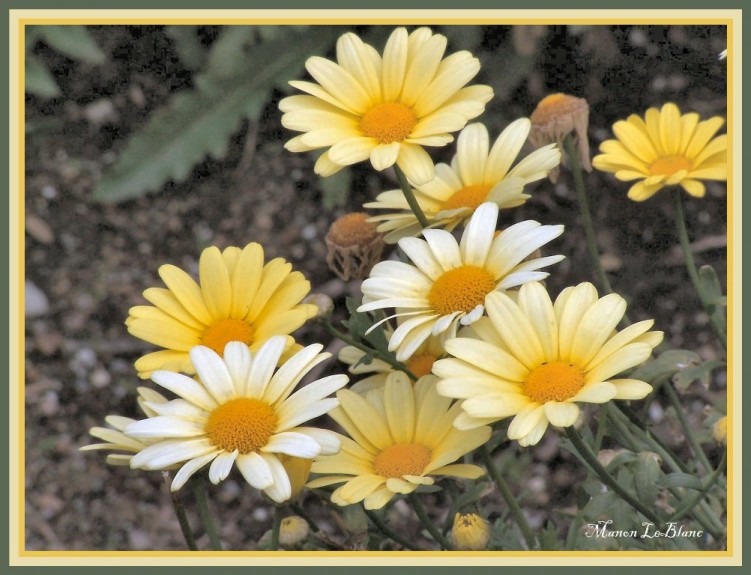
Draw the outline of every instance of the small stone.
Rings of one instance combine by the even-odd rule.
[[[83,115],[86,120],[91,123],[97,125],[111,124],[116,122],[119,118],[119,115],[112,101],[106,98],[102,98],[87,105],[83,108]]]
[[[98,367],[91,373],[90,380],[91,385],[96,388],[101,389],[106,387],[110,385],[112,379],[111,376],[107,370],[101,367]]]
[[[62,342],[62,335],[56,331],[45,331],[41,330],[35,334],[35,338],[34,340],[37,350],[46,356],[52,356],[59,350]]]
[[[46,295],[34,284],[30,280],[25,280],[25,317],[29,318],[42,316],[48,313],[49,309],[49,301]]]
[[[48,245],[53,243],[55,238],[54,232],[47,222],[34,215],[30,214],[26,216],[26,231],[32,238],[41,243]]]
[[[41,414],[47,417],[55,415],[59,410],[59,397],[56,391],[47,391],[42,396],[39,403],[39,407]]]

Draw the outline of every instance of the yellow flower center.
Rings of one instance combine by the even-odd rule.
[[[447,315],[457,311],[470,312],[478,306],[484,304],[485,296],[496,288],[496,282],[494,277],[486,268],[470,265],[465,265],[446,272],[435,281],[428,295],[428,299],[433,309],[441,315]]]
[[[201,338],[201,343],[215,351],[219,356],[223,355],[226,344],[232,341],[239,341],[249,345],[253,342],[254,330],[251,324],[245,321],[237,319],[225,319],[217,322],[207,328]]]
[[[396,478],[408,475],[421,476],[423,471],[430,461],[432,454],[430,449],[421,444],[411,443],[405,444],[397,444],[387,448],[374,458],[373,466],[375,473],[383,477],[390,478]]]
[[[445,201],[442,207],[443,210],[451,210],[461,208],[468,208],[474,210],[485,201],[492,186],[484,184],[466,186],[458,191]]]
[[[388,144],[402,141],[410,135],[417,122],[417,116],[411,108],[398,102],[386,102],[375,106],[361,116],[360,127],[363,135],[377,139],[382,144]]]
[[[572,364],[560,361],[545,363],[530,372],[523,386],[523,393],[536,402],[542,404],[551,401],[564,401],[576,395],[583,386],[585,382],[584,374],[581,369]]]
[[[250,398],[237,398],[226,402],[212,411],[206,424],[205,430],[214,445],[229,452],[238,450],[242,455],[256,451],[267,444],[269,439],[275,431],[278,421],[278,416],[269,404],[259,400]]]
[[[406,362],[407,369],[418,378],[422,377],[431,373],[432,371],[432,367],[437,358],[438,357],[428,352],[415,355]]]
[[[670,176],[679,171],[691,169],[691,162],[683,156],[670,156],[660,158],[651,165],[649,170],[652,175],[659,175]]]

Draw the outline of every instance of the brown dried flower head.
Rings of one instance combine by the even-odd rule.
[[[563,151],[564,164],[568,165],[569,160],[566,156],[563,141],[570,134],[574,133],[578,144],[579,158],[582,168],[588,172],[592,172],[588,136],[589,106],[585,99],[576,97],[561,93],[554,93],[542,99],[530,117],[532,125],[529,137],[530,142],[537,148],[551,143],[556,142]],[[551,181],[556,182],[558,172],[557,168],[549,173]]]
[[[325,239],[328,250],[327,261],[329,268],[345,281],[366,278],[372,267],[380,260],[384,245],[383,235],[377,231],[377,224],[368,222],[369,214],[361,212],[354,212],[345,215],[336,220],[330,227]]]

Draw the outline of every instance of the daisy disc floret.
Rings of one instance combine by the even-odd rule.
[[[464,431],[452,427],[452,422],[460,411],[460,406],[436,393],[434,376],[423,377],[412,385],[405,374],[394,371],[381,388],[369,391],[364,396],[349,390],[341,390],[337,395],[341,405],[329,414],[351,437],[340,436],[341,450],[337,455],[320,457],[313,463],[312,472],[329,475],[314,480],[307,484],[311,488],[343,483],[331,496],[332,502],[343,506],[363,502],[366,509],[382,508],[395,494],[409,494],[421,485],[434,484],[433,476],[444,475],[474,479],[485,473],[478,466],[453,462],[486,442],[492,431],[486,426]]]
[[[457,152],[450,165],[436,164],[436,177],[429,182],[415,187],[413,194],[432,227],[442,228],[450,231],[466,221],[483,202],[494,202],[501,210],[522,205],[530,196],[524,192],[525,185],[546,177],[560,162],[561,154],[555,144],[546,145],[528,155],[512,168],[530,132],[530,120],[523,118],[512,122],[500,135],[491,147],[487,128],[481,123],[470,124],[460,132],[457,143]],[[378,230],[385,234],[386,243],[394,243],[403,237],[419,235],[422,228],[410,208],[401,190],[391,190],[380,194],[374,202],[366,203],[363,207],[390,211],[374,217],[370,221],[379,222]]]
[[[423,233],[425,240],[410,237],[399,240],[399,246],[416,265],[393,261],[381,262],[374,267],[369,278],[362,283],[363,305],[357,309],[362,312],[386,308],[396,308],[396,316],[404,316],[389,342],[389,350],[396,351],[397,361],[405,361],[431,335],[446,334],[453,338],[459,325],[470,325],[484,314],[486,296],[492,292],[516,287],[527,282],[545,279],[550,274],[538,270],[564,259],[561,255],[522,260],[563,232],[562,225],[542,225],[534,221],[524,221],[511,226],[496,235],[498,207],[495,203],[485,203],[476,209],[459,242],[446,230],[426,229]]]
[[[165,404],[147,404],[158,416],[132,423],[124,430],[130,436],[157,442],[136,454],[131,461],[131,467],[152,470],[182,464],[170,487],[175,492],[197,471],[210,463],[209,480],[215,484],[225,479],[235,464],[249,485],[265,492],[275,502],[285,501],[292,496],[291,482],[280,458],[284,456],[311,459],[319,455],[336,453],[340,444],[333,432],[311,427],[302,427],[302,423],[326,413],[338,405],[338,400],[328,396],[347,384],[347,376],[333,375],[311,383],[294,393],[296,386],[307,372],[331,354],[320,353],[323,346],[316,344],[304,348],[275,370],[286,344],[284,336],[272,337],[254,354],[242,342],[231,342],[224,349],[224,359],[208,347],[198,346],[189,352],[199,379],[168,371],[155,371],[152,380],[180,397]]]
[[[616,327],[625,313],[626,302],[620,295],[612,294],[599,298],[593,284],[585,283],[564,289],[553,304],[543,284],[533,282],[522,286],[516,299],[495,291],[486,298],[488,317],[472,326],[479,339],[457,338],[446,342],[446,349],[454,357],[437,361],[432,371],[441,378],[437,386],[439,393],[447,397],[460,399],[463,412],[454,423],[459,429],[469,429],[513,416],[507,434],[524,446],[537,444],[548,426],[567,427],[573,425],[581,413],[577,403],[603,403],[615,399],[635,400],[643,398],[653,390],[645,381],[614,378],[623,371],[645,362],[663,338],[663,332],[649,330],[653,324],[652,319],[638,322],[619,332]]]
[[[316,305],[300,303],[310,290],[310,284],[300,272],[292,271],[292,266],[280,257],[264,263],[264,250],[258,243],[251,243],[243,248],[229,247],[222,251],[215,247],[206,248],[200,255],[198,284],[184,271],[170,264],[159,267],[159,274],[167,288],[149,288],[142,294],[153,306],[135,306],[130,309],[126,324],[130,334],[165,349],[144,355],[134,363],[140,377],[148,378],[153,371],[160,369],[195,373],[188,351],[198,345],[206,346],[221,354],[229,341],[242,341],[254,352],[272,336],[290,334],[318,312]],[[291,337],[287,337],[287,356],[299,348]]]
[[[423,146],[442,146],[452,141],[451,133],[462,129],[469,120],[481,114],[493,93],[491,87],[481,85],[465,86],[480,70],[479,60],[464,50],[443,58],[447,42],[446,38],[423,27],[408,34],[405,28],[398,28],[390,36],[382,55],[352,32],[345,34],[337,41],[336,63],[320,57],[310,57],[306,63],[306,69],[317,83],[294,81],[290,85],[308,94],[287,97],[279,103],[283,112],[282,123],[286,128],[304,133],[288,141],[285,148],[298,153],[327,147],[315,165],[315,172],[326,177],[349,165],[369,159],[375,170],[384,170],[396,163],[413,183],[421,184],[433,178],[434,166]]]
[[[636,202],[647,200],[664,187],[679,185],[689,194],[695,197],[704,197],[705,187],[701,180],[727,181],[727,134],[714,137],[724,123],[723,117],[713,117],[702,122],[696,113],[681,114],[679,109],[674,103],[666,103],[661,110],[654,108],[648,109],[644,118],[634,114],[627,119],[616,122],[612,127],[617,139],[604,141],[600,146],[601,154],[594,158],[592,164],[599,170],[614,173],[616,178],[622,181],[640,180],[629,189],[628,197]]]

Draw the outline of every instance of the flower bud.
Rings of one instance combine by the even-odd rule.
[[[723,416],[715,422],[712,428],[713,437],[718,443],[727,444],[727,416]]]
[[[279,543],[283,546],[288,547],[296,545],[300,543],[306,539],[309,533],[310,528],[305,520],[298,516],[290,516],[282,519],[281,521],[279,535]]]
[[[345,215],[336,220],[330,227],[325,239],[328,250],[327,257],[327,264],[340,278],[346,281],[365,278],[375,264],[380,260],[384,245],[383,235],[377,231],[377,225],[368,221],[368,214],[360,212],[353,212]]]
[[[570,134],[574,133],[578,144],[578,154],[582,168],[588,172],[592,172],[588,136],[589,106],[585,99],[576,97],[561,93],[555,93],[542,99],[530,117],[532,125],[529,137],[530,142],[537,148],[555,142],[564,152],[563,156],[564,164],[568,166],[570,161],[566,156],[563,144],[565,138]],[[557,168],[550,171],[550,179],[554,182],[557,178],[558,172]]]
[[[327,319],[331,317],[335,306],[333,300],[328,295],[320,293],[313,293],[303,299],[302,303],[315,305],[318,309],[318,311],[314,317],[317,319]]]
[[[478,551],[486,549],[490,539],[490,526],[486,520],[479,516],[473,513],[465,514],[456,513],[451,533],[452,539],[455,546],[459,550],[465,550]]]

